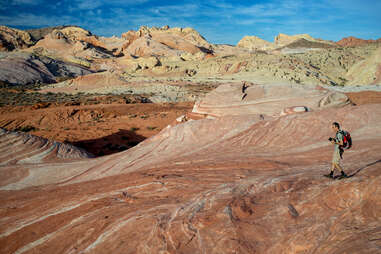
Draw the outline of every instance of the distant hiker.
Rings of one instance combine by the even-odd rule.
[[[244,80],[242,87],[242,93],[245,93],[246,89],[249,87]]]
[[[184,115],[181,120],[181,122],[187,122],[188,120],[187,116],[185,115]]]
[[[340,127],[339,123],[335,122],[333,122],[331,127],[332,129],[336,134],[335,133],[335,138],[330,137],[329,140],[333,145],[334,143],[334,150],[333,154],[331,170],[330,174],[324,175],[330,178],[333,178],[334,170],[336,169],[341,171],[341,175],[338,177],[341,178],[347,177],[346,173],[345,173],[340,165],[340,160],[342,159],[342,155],[344,151],[343,149],[344,145],[344,137],[343,133],[340,129]]]
[[[246,91],[245,93],[246,89],[250,86],[249,85],[248,86],[244,80],[242,87],[242,91],[243,95],[241,100],[243,100],[247,95]]]

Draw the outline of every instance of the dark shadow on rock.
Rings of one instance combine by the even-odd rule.
[[[141,142],[146,139],[146,137],[139,135],[134,131],[120,129],[119,131],[110,135],[106,136],[97,139],[83,140],[70,143],[73,145],[82,148],[91,153],[97,157],[100,156],[107,155],[123,151],[135,146]]]
[[[209,54],[213,54],[214,53],[213,50],[203,47],[199,47],[200,50],[204,53]]]
[[[360,172],[364,169],[368,167],[372,166],[378,163],[381,163],[381,159],[379,160],[378,160],[374,162],[368,164],[358,169],[353,173],[349,175],[348,174],[348,178],[352,177],[359,173]]]

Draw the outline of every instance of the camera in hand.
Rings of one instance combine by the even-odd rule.
[[[328,140],[330,141],[334,141],[334,138],[331,137],[330,136]]]

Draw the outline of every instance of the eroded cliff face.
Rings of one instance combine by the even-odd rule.
[[[96,253],[112,252],[117,253],[338,253],[345,251],[360,253],[377,253],[380,247],[381,201],[380,141],[381,109],[377,103],[358,106],[335,106],[313,111],[270,117],[253,114],[227,115],[212,119],[191,120],[166,129],[127,151],[98,158],[75,161],[8,165],[0,167],[1,179],[0,199],[1,203],[0,253],[52,252],[59,253],[75,252]],[[345,152],[343,165],[350,178],[339,180],[331,180],[321,176],[329,171],[332,149],[327,139],[331,134],[330,126],[333,121],[339,121],[344,129],[350,131],[354,142],[353,148]]]
[[[16,62],[17,54],[23,54],[24,58],[43,59],[53,62],[61,62],[61,66],[69,65],[72,70],[74,65],[87,71],[78,73],[84,76],[92,72],[109,72],[127,85],[128,80],[151,79],[174,79],[208,80],[213,79],[263,81],[267,82],[278,81],[300,84],[328,85],[335,86],[380,84],[379,76],[379,43],[367,41],[348,47],[354,39],[344,44],[313,38],[307,34],[293,35],[279,34],[272,44],[255,36],[245,36],[236,46],[226,45],[214,45],[205,40],[197,31],[191,28],[147,27],[143,26],[137,31],[132,30],[122,34],[121,37],[99,37],[84,29],[73,26],[66,26],[32,31],[33,37],[24,31],[1,27],[5,37],[4,43],[13,47],[6,50],[23,52],[2,52],[1,63],[6,69],[13,68],[17,74],[0,72],[0,81],[5,84],[20,85],[58,82],[78,76],[77,71],[66,70],[58,74],[48,75],[45,64],[27,64]],[[100,82],[108,83],[105,75],[99,75]],[[28,68],[22,76],[23,68]],[[28,82],[23,78],[27,77]]]
[[[17,49],[26,48],[34,44],[34,42],[32,38],[29,33],[21,30],[11,28],[4,26],[0,26],[0,51],[11,51]]]

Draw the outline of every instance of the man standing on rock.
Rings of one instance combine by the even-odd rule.
[[[342,146],[344,145],[343,136],[342,132],[341,132],[339,123],[335,122],[333,122],[331,127],[332,129],[336,134],[335,133],[335,138],[330,137],[329,140],[333,145],[334,143],[334,150],[331,169],[331,173],[324,176],[331,178],[334,178],[333,175],[335,168],[341,171],[341,176],[340,174],[339,178],[343,178],[347,177],[347,176],[340,165],[340,159],[341,161],[343,151]]]

